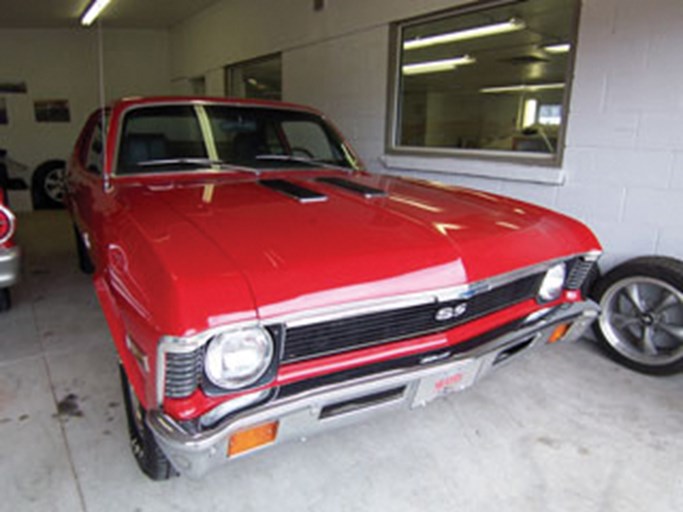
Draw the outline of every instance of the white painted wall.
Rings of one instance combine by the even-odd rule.
[[[683,38],[683,4],[682,0],[584,0],[580,25],[577,57],[564,162],[558,170],[458,158],[440,160],[437,165],[428,160],[392,160],[394,166],[387,169],[382,162],[386,122],[389,22],[465,3],[461,1],[429,0],[328,0],[326,11],[314,13],[311,0],[223,0],[171,30],[171,67],[176,87],[182,89],[187,78],[207,74],[212,94],[222,93],[221,72],[224,65],[279,51],[283,51],[284,99],[316,106],[327,113],[350,138],[372,171],[407,174],[503,193],[563,211],[588,223],[604,242],[606,266],[636,255],[656,253],[683,257],[683,69],[679,64]],[[546,185],[503,179],[499,176],[537,178],[542,175],[562,184]],[[441,172],[400,171],[409,164],[440,168]]]
[[[99,93],[97,32],[93,29],[57,30],[35,29],[10,30],[4,29],[0,31],[0,81],[25,81],[28,87],[28,94],[0,94],[7,102],[10,121],[8,125],[0,125],[0,147],[7,148],[13,158],[33,168],[43,161],[54,158],[65,159],[69,154],[85,119],[99,105]],[[169,93],[170,89],[170,75],[168,35],[167,31],[135,30],[105,30],[103,34],[105,88],[107,100],[122,96]],[[33,101],[42,99],[68,99],[70,105],[71,123],[36,123],[34,116]]]

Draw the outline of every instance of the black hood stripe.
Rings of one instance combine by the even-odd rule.
[[[316,181],[328,184],[362,196],[368,199],[376,197],[382,197],[387,195],[386,191],[361,184],[344,178],[329,177],[317,178]]]
[[[329,198],[323,194],[296,184],[287,180],[277,179],[269,179],[267,180],[260,180],[259,183],[266,187],[298,200],[300,203],[319,202],[325,201]]]

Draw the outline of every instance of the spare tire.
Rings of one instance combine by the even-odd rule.
[[[594,326],[600,345],[612,359],[636,371],[653,375],[669,375],[683,370],[683,262],[669,257],[644,257],[631,260],[613,269],[597,281],[591,293],[603,310]]]

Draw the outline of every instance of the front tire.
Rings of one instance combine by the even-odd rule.
[[[146,476],[155,481],[166,480],[177,474],[175,470],[159,446],[152,432],[145,422],[146,412],[138,400],[121,363],[119,368],[129,433],[131,450],[139,467]]]
[[[592,295],[601,306],[602,312],[594,326],[600,345],[612,359],[634,370],[651,375],[669,375],[683,371],[683,262],[667,257],[644,257],[631,260],[613,269],[596,283]]]

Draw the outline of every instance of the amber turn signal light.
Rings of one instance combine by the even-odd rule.
[[[554,330],[548,339],[548,343],[554,343],[560,340],[566,334],[569,329],[569,324],[559,324]]]
[[[233,456],[253,450],[260,447],[274,442],[277,436],[279,421],[264,424],[248,429],[236,433],[231,437],[228,448],[228,456]]]

